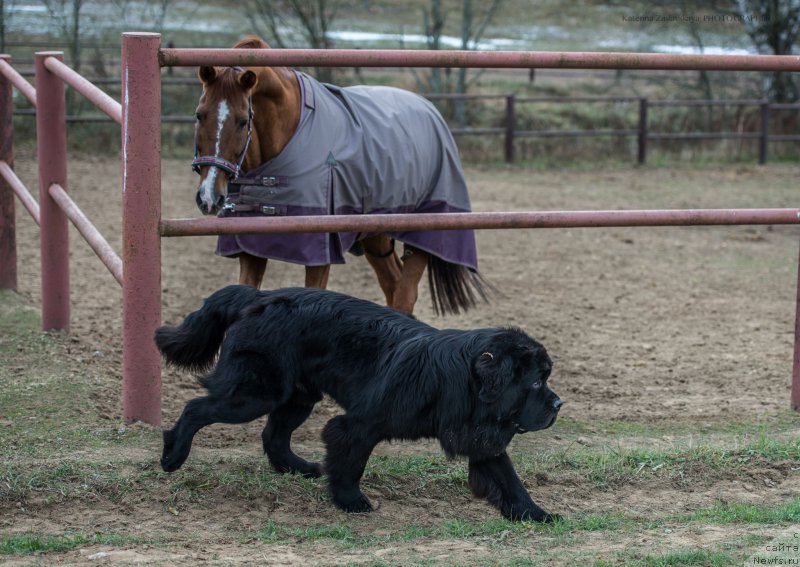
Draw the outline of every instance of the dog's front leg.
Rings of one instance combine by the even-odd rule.
[[[318,463],[309,462],[296,455],[291,448],[291,435],[306,419],[313,409],[313,403],[305,404],[292,400],[272,411],[262,434],[263,448],[271,464],[276,471],[284,473],[297,473],[309,478],[316,478],[321,476],[322,468]]]
[[[470,459],[468,481],[471,491],[476,497],[485,498],[493,505],[499,509],[504,517],[514,521],[527,520],[541,522],[550,522],[555,520],[558,516],[547,513],[534,503],[515,471],[508,455],[504,452],[496,456],[485,459]]]
[[[329,478],[329,486],[332,499],[336,506],[347,512],[371,512],[373,508],[369,500],[360,490],[359,483],[372,450],[379,441],[371,439],[368,427],[350,418],[345,414],[333,418],[325,426],[322,436],[326,446],[325,471]]]

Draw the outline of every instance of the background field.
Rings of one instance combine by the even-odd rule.
[[[464,463],[447,461],[434,443],[382,443],[369,463],[364,486],[378,510],[370,515],[346,515],[333,508],[322,481],[274,475],[260,453],[260,425],[211,427],[199,433],[191,457],[182,470],[169,476],[158,469],[160,429],[140,425],[126,426],[120,421],[120,290],[76,234],[72,234],[73,333],[68,336],[38,332],[38,246],[35,226],[19,212],[20,294],[0,295],[0,559],[13,564],[76,564],[90,559],[133,564],[539,564],[738,565],[780,534],[800,532],[800,448],[797,415],[787,410],[791,369],[798,241],[796,227],[751,227],[486,231],[478,233],[481,269],[502,293],[464,317],[434,318],[424,290],[417,316],[442,328],[516,324],[543,341],[556,363],[551,386],[568,402],[553,429],[517,437],[509,452],[527,486],[544,508],[563,514],[566,521],[547,527],[503,522],[493,508],[469,496]],[[542,171],[494,166],[466,170],[476,211],[697,207],[795,207],[798,166],[684,168],[601,168],[591,171]],[[236,280],[236,262],[213,257],[214,238],[164,240],[164,321],[176,322],[216,288]],[[72,159],[69,191],[119,250],[120,193],[112,182],[121,175],[115,158]],[[184,159],[163,163],[164,217],[194,216],[194,177]],[[354,258],[333,270],[330,288],[378,301],[381,295],[364,259]],[[192,376],[167,370],[164,375],[164,424],[171,424],[186,401],[200,392]],[[322,457],[319,430],[339,409],[326,400],[295,437],[299,454]],[[272,288],[300,283],[300,268],[271,262],[265,283]],[[24,151],[17,156],[17,172],[29,186],[36,187],[35,159]]]

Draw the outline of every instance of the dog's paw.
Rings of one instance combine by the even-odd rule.
[[[310,462],[306,464],[309,466],[297,471],[306,478],[320,478],[323,472],[321,464],[317,463]]]
[[[162,469],[166,472],[172,472],[180,468],[187,458],[188,454],[178,454],[175,450],[175,436],[172,430],[163,432],[164,445],[162,455],[160,462]]]
[[[339,494],[333,494],[333,500],[337,507],[346,512],[351,513],[365,513],[372,512],[373,508],[369,500],[359,489],[353,492],[349,490],[347,495]]]
[[[270,462],[274,470],[279,473],[288,474],[299,474],[306,478],[318,478],[322,476],[322,467],[319,463],[309,462],[302,459],[298,458],[290,464],[271,459],[270,457]]]
[[[563,519],[559,514],[551,514],[536,507],[532,509],[512,512],[507,518],[513,521],[518,521],[544,523],[551,523],[559,521]]]
[[[162,469],[166,472],[173,472],[179,469],[185,461],[187,457],[183,456],[170,455],[164,454],[161,459],[160,462]]]

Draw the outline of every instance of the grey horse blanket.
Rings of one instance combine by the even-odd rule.
[[[302,73],[297,72],[302,95],[301,117],[295,134],[280,154],[266,163],[247,172],[239,182],[238,192],[231,186],[223,216],[368,214],[373,213],[429,213],[470,212],[470,203],[456,145],[442,117],[430,102],[408,91],[386,87],[340,87],[321,83]],[[244,252],[254,256],[310,265],[344,263],[344,255],[362,235],[355,233],[306,233],[296,234],[223,235],[218,238],[217,254],[230,257]],[[470,229],[426,232],[386,232],[390,237],[428,252],[444,260],[477,270],[477,263],[474,233]],[[236,212],[237,208],[259,210],[255,212]],[[241,184],[252,178],[253,184]]]

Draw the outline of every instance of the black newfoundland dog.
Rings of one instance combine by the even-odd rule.
[[[469,460],[469,485],[474,496],[488,499],[508,519],[547,522],[556,518],[533,503],[514,469],[505,449],[515,434],[547,428],[554,423],[562,402],[546,384],[553,365],[544,347],[519,329],[438,330],[413,318],[377,304],[328,291],[301,288],[263,291],[233,284],[214,293],[178,327],[163,326],[157,330],[155,340],[165,359],[176,366],[199,370],[211,368],[219,350],[218,362],[202,381],[209,395],[189,401],[173,429],[165,432],[161,466],[166,471],[178,470],[189,455],[193,436],[203,427],[217,422],[242,423],[270,414],[262,434],[264,451],[275,470],[317,477],[326,472],[334,504],[347,512],[369,512],[373,507],[358,486],[371,451],[381,440],[437,438],[448,456],[466,456]],[[293,454],[290,445],[292,432],[303,423],[324,394],[330,395],[346,412],[329,420],[322,433],[327,452],[324,467]]]

